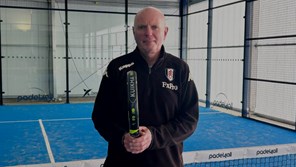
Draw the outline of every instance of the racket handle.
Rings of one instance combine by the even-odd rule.
[[[137,75],[136,71],[128,71],[127,74],[127,81],[128,107],[129,128],[129,132],[131,136],[135,137],[139,137],[140,136],[139,127],[139,114],[138,103],[138,99],[137,80]]]

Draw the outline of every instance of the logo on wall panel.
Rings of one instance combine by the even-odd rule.
[[[222,92],[217,94],[213,103],[213,105],[224,108],[228,109],[232,109],[233,107],[233,103],[228,100],[230,99],[228,99],[226,94]]]
[[[17,96],[17,102],[28,101],[42,101],[49,102],[55,100],[55,98],[50,94],[46,94],[44,90],[41,89],[36,87],[31,87],[33,88],[29,88],[29,90],[27,94],[28,95],[23,95]]]
[[[92,89],[84,89],[84,95],[81,97],[89,96],[91,92]]]

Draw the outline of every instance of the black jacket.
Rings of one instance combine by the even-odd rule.
[[[153,67],[149,68],[147,63],[140,54],[138,48],[126,55],[116,58],[110,62],[102,79],[100,87],[95,103],[92,116],[95,127],[103,138],[108,142],[108,154],[105,162],[104,167],[116,167],[121,166],[134,167],[183,167],[182,153],[183,149],[183,141],[191,135],[196,130],[199,115],[197,90],[193,81],[190,77],[189,68],[187,64],[182,60],[164,51],[164,46],[162,48],[160,57]],[[127,86],[126,81],[127,72],[134,69],[137,73],[138,80],[139,118],[140,126],[147,126],[150,130],[152,134],[152,142],[149,148],[140,154],[132,154],[126,151],[123,145],[122,140],[123,135],[128,132]]]

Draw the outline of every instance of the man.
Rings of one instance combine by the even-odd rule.
[[[108,153],[103,167],[116,167],[120,166],[135,167],[183,167],[183,162],[182,156],[183,148],[183,141],[191,135],[196,130],[199,115],[198,104],[198,94],[194,82],[190,77],[188,65],[182,60],[170,54],[165,52],[163,44],[169,29],[165,24],[165,18],[163,14],[159,9],[152,7],[148,7],[139,11],[136,15],[134,22],[133,32],[137,47],[133,52],[115,59],[110,62],[104,75],[101,84],[94,106],[92,117],[95,127],[103,138],[108,142]],[[138,93],[140,137],[136,138],[132,137],[129,133],[127,93],[126,77],[129,70],[136,70],[138,78]]]

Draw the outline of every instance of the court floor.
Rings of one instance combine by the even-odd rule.
[[[79,166],[98,166],[102,163],[105,156],[106,156],[107,144],[96,131],[91,120],[91,114],[94,103],[80,103],[78,104],[19,105],[9,106],[0,106],[0,167],[9,166],[54,166]],[[197,129],[194,134],[187,139],[184,143],[184,152],[185,156],[192,156],[188,153],[216,150],[225,150],[230,149],[260,147],[275,145],[296,145],[296,132],[294,131],[247,119],[223,113],[218,111],[200,107],[200,118]],[[185,161],[191,161],[190,158],[185,157]]]

